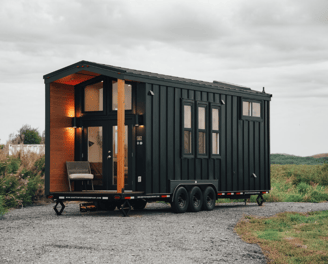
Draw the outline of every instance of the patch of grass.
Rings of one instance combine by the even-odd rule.
[[[259,244],[267,258],[274,263],[328,263],[328,211],[322,211],[320,212],[311,212],[306,214],[289,212],[285,213],[281,213],[269,218],[263,218],[250,216],[246,216],[236,225],[235,230],[242,238],[245,242]]]
[[[285,165],[289,164],[302,165],[321,165],[325,163],[325,162],[328,163],[328,157],[315,158],[313,157],[303,157],[287,155],[277,154],[271,154],[270,157],[271,164],[276,164]]]
[[[328,163],[323,165],[271,165],[271,190],[268,194],[263,195],[265,202],[323,202],[328,200]],[[216,203],[227,203],[234,202],[234,200],[230,201],[230,199],[218,199]],[[258,196],[254,195],[250,197],[250,202],[255,203]]]

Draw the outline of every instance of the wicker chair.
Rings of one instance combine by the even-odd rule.
[[[94,176],[91,172],[90,165],[88,161],[67,161],[66,163],[67,169],[68,179],[70,191],[71,191],[71,181],[75,180],[86,181],[91,180],[92,186],[92,190],[94,190],[93,182]]]

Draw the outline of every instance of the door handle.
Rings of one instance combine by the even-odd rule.
[[[107,158],[107,159],[111,158],[110,154]]]

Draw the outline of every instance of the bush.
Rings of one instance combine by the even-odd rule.
[[[44,155],[38,159],[35,163],[34,165],[35,169],[37,172],[41,172],[43,175],[45,172],[45,157]]]
[[[0,155],[0,194],[1,198],[0,209],[2,215],[8,208],[16,208],[23,205],[24,206],[29,205],[40,198],[44,195],[44,174],[45,168],[44,161],[44,157],[34,153],[18,153],[17,156],[13,156],[9,157],[4,155]]]
[[[4,203],[4,198],[1,194],[0,197],[0,220],[6,211],[6,209]]]
[[[19,168],[21,164],[21,162],[19,158],[12,157],[10,157],[5,160],[6,161],[0,161],[0,175],[11,174],[15,174]]]
[[[304,182],[301,182],[301,183],[297,185],[298,192],[303,195],[305,195],[311,187],[310,185]]]

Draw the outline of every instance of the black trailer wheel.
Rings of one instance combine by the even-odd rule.
[[[262,206],[264,201],[264,199],[262,195],[263,194],[259,194],[256,200],[258,205],[258,206]]]
[[[171,204],[173,212],[178,213],[183,213],[187,211],[189,203],[189,196],[187,190],[183,187],[179,187],[174,196],[174,199],[172,203]]]
[[[203,205],[203,195],[201,190],[198,186],[194,186],[191,190],[189,194],[189,206],[188,210],[192,212],[196,212],[200,211]]]
[[[133,210],[142,210],[146,207],[147,201],[143,199],[140,199],[136,200],[130,201],[131,206],[135,209]]]
[[[214,189],[210,186],[208,186],[205,190],[203,194],[203,204],[202,209],[206,211],[210,211],[214,209],[216,200],[216,195]]]

